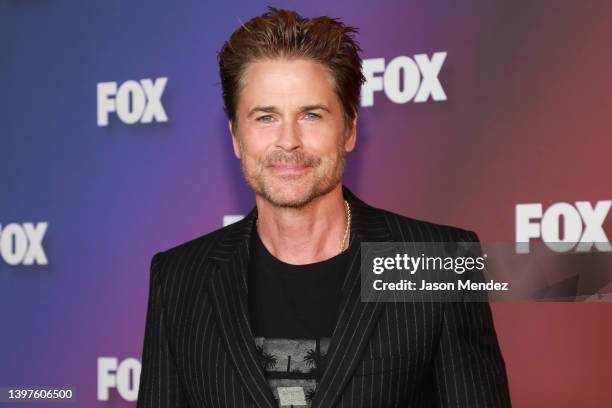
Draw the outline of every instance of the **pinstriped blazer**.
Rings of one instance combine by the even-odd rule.
[[[246,407],[273,408],[277,406],[259,361],[248,318],[247,281],[250,236],[257,214],[254,208],[243,220],[155,255],[151,262],[150,286],[138,400],[138,408],[164,407]],[[316,391],[312,407],[464,407],[475,408],[510,407],[510,401],[505,366],[498,344],[489,303],[365,303],[360,301],[359,252],[348,269],[341,293],[341,311],[329,346],[327,365]],[[360,242],[410,241],[417,242],[453,241],[478,241],[476,234],[456,228],[419,221],[366,205],[344,186],[343,193],[352,208],[351,239]]]

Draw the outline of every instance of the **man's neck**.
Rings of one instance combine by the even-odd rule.
[[[346,229],[346,211],[342,191],[342,185],[338,183],[338,186],[328,193],[313,200],[302,208],[284,208],[275,206],[261,196],[256,196],[256,202],[258,213],[258,232],[263,243],[271,254],[283,262],[299,265],[322,261],[330,258],[338,254]]]

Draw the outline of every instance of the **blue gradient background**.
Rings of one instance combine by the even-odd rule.
[[[0,224],[48,221],[44,244],[49,266],[11,266],[0,262],[0,385],[75,386],[79,403],[65,406],[133,406],[112,390],[110,402],[97,402],[97,357],[140,357],[146,309],[150,258],[154,253],[221,227],[223,214],[246,214],[255,203],[233,155],[222,104],[215,54],[239,23],[263,12],[267,3],[256,1],[111,2],[55,1],[7,1],[0,4]],[[605,2],[405,1],[273,2],[274,6],[293,8],[305,16],[331,15],[359,28],[363,59],[445,51],[448,55],[439,77],[449,100],[395,106],[380,92],[375,94],[375,107],[361,109],[357,150],[349,158],[345,183],[365,201],[410,216],[476,230],[482,240],[514,241],[514,206],[518,203],[611,200],[610,161],[612,146],[608,73],[612,68],[612,53],[610,49],[612,6]],[[496,325],[509,374],[515,407],[609,406],[612,358],[612,304],[518,304],[494,306]],[[162,101],[170,121],[164,123],[124,125],[112,114],[109,127],[96,126],[96,83],[169,77]]]

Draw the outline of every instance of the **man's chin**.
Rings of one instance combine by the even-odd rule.
[[[269,202],[275,206],[280,207],[295,208],[299,208],[304,206],[311,202],[317,195],[316,188],[302,179],[298,180],[284,180],[283,182],[266,184],[260,190],[260,195]]]
[[[324,180],[319,179],[310,174],[306,175],[290,176],[260,178],[259,180],[253,179],[253,183],[249,183],[256,194],[260,196],[273,205],[277,207],[292,208],[300,208],[307,205],[317,198],[331,191],[336,184],[330,185]]]
[[[303,207],[309,203],[315,198],[314,194],[307,192],[308,193],[300,192],[288,192],[284,191],[282,192],[272,192],[264,193],[264,198],[268,201],[275,206],[279,207],[294,208],[299,208]]]

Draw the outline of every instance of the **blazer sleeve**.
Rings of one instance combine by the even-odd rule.
[[[138,395],[137,408],[171,408],[188,407],[186,399],[181,388],[174,357],[169,345],[163,301],[163,294],[159,270],[161,265],[162,253],[156,253],[151,260],[149,293],[142,359],[142,365]]]
[[[505,364],[498,343],[489,302],[450,302],[444,304],[444,313],[438,349],[434,357],[434,382],[437,399],[436,407],[497,408],[511,407]],[[471,231],[471,241],[479,242],[477,235]]]

